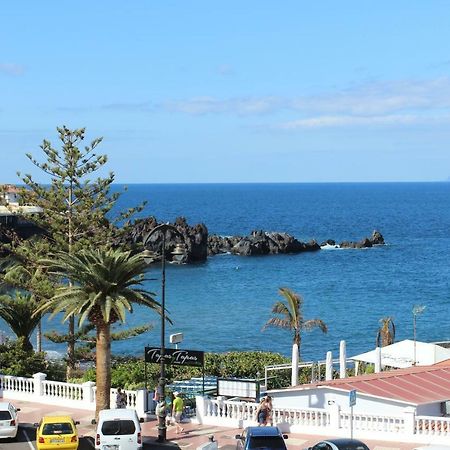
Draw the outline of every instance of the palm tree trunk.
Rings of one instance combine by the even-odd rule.
[[[75,368],[75,319],[72,315],[70,318],[69,316],[68,335],[67,358],[66,378],[68,382],[74,376]]]
[[[110,399],[111,377],[110,365],[111,361],[111,344],[110,325],[103,322],[97,325],[96,329],[97,333],[96,338],[96,371],[97,375],[96,384],[96,420],[98,417],[99,411],[105,409],[110,409]]]
[[[41,320],[39,320],[37,328],[37,333],[36,337],[37,341],[37,352],[42,352],[42,325]]]
[[[299,348],[298,344],[294,342],[292,348],[292,366],[291,381],[291,385],[295,387],[298,383],[298,375],[299,355]]]

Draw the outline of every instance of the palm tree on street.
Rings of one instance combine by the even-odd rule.
[[[37,302],[33,300],[32,294],[22,293],[16,291],[13,297],[8,294],[0,296],[0,316],[11,329],[21,343],[23,350],[28,351],[33,351],[33,346],[30,340],[32,334],[40,322],[40,315],[34,315],[37,306]]]
[[[302,308],[303,302],[303,298],[298,294],[287,288],[283,287],[279,289],[279,294],[284,297],[284,301],[278,301],[273,305],[272,310],[274,316],[269,319],[263,327],[263,331],[270,326],[286,329],[293,331],[292,362],[292,368],[291,383],[293,387],[298,384],[298,366],[300,359],[301,335],[301,331],[309,331],[317,327],[324,333],[328,332],[327,325],[320,319],[316,319],[304,320]]]
[[[51,312],[50,319],[62,311],[64,322],[71,317],[77,317],[80,328],[86,320],[96,327],[96,418],[101,409],[110,409],[111,368],[111,325],[116,322],[126,323],[126,312],[133,313],[133,304],[146,306],[161,313],[160,304],[153,298],[153,294],[142,288],[145,279],[143,274],[147,266],[141,256],[118,250],[100,248],[98,249],[84,249],[75,254],[64,252],[57,253],[54,259],[44,261],[52,274],[58,277],[63,281],[70,279],[72,284],[62,284],[57,289],[54,296],[39,307],[37,312]]]

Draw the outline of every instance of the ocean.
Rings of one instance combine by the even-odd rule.
[[[260,350],[278,352],[289,357],[292,343],[292,335],[289,331],[272,328],[262,332],[262,327],[270,317],[272,304],[281,298],[278,293],[279,287],[289,287],[304,297],[303,311],[305,319],[321,318],[328,326],[328,334],[323,334],[319,329],[302,333],[301,358],[306,361],[323,359],[330,349],[337,358],[340,340],[347,341],[347,356],[374,349],[380,318],[392,316],[396,326],[396,341],[413,337],[413,306],[419,304],[427,307],[417,319],[417,340],[428,342],[450,340],[450,182],[437,183],[222,184],[130,184],[116,207],[125,209],[147,199],[148,204],[141,216],[155,215],[159,221],[174,221],[177,216],[185,216],[190,226],[203,221],[211,234],[228,235],[246,235],[255,230],[288,232],[301,240],[359,240],[377,230],[384,236],[387,245],[368,249],[338,249],[299,254],[252,257],[217,255],[200,264],[179,266],[168,265],[166,271],[166,303],[173,325],[167,327],[167,335],[181,332],[185,336],[180,348],[213,352],[222,352],[234,350]],[[160,322],[155,313],[138,307],[127,319],[127,327],[152,323],[153,329],[145,334],[126,341],[112,343],[113,353],[141,355],[146,345],[160,345]],[[151,266],[147,287],[160,299],[161,283],[161,266]],[[44,330],[67,328],[60,321],[44,319]],[[64,352],[64,347],[44,341],[44,349]],[[0,323],[0,329],[8,332],[5,323]]]

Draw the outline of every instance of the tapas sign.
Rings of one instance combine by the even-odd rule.
[[[178,349],[171,349],[169,348],[164,350],[164,360],[165,364],[170,365],[186,366],[203,367],[204,361],[204,351],[198,351]],[[145,362],[152,363],[161,363],[161,347],[145,347]]]

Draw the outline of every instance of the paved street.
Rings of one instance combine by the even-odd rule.
[[[20,427],[18,436],[15,442],[0,441],[0,450],[36,450],[34,423],[38,422],[43,415],[54,415],[58,414],[70,415],[81,424],[78,427],[80,442],[79,450],[93,450],[94,444],[95,426],[91,425],[93,413],[81,410],[44,405],[20,401],[12,401],[20,410]],[[202,426],[194,424],[184,424],[185,433],[177,435],[173,426],[168,427],[167,433],[168,441],[165,445],[154,442],[157,435],[157,424],[155,419],[142,424],[144,440],[144,450],[165,449],[173,450],[180,449],[194,450],[202,444],[208,442],[210,436],[214,436],[218,443],[220,449],[227,450],[235,449],[236,445],[235,435],[240,433],[241,429],[233,429],[220,427]],[[329,436],[322,437],[298,434],[290,434],[287,443],[289,450],[302,450]],[[416,445],[409,443],[395,443],[367,440],[366,442],[371,450],[412,450]]]

